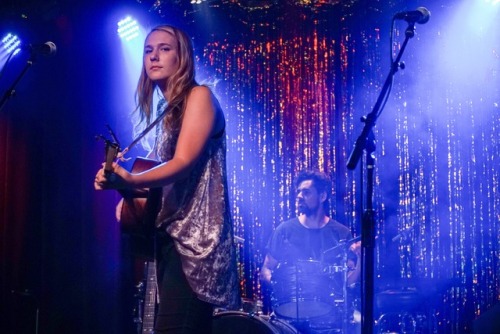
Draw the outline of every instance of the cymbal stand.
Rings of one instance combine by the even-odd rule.
[[[347,333],[348,329],[348,324],[349,318],[348,313],[349,309],[347,301],[347,285],[348,269],[349,271],[347,264],[348,258],[347,253],[348,255],[348,248],[349,246],[343,248],[343,260],[342,265],[343,271],[342,276],[343,274],[343,282],[342,286],[343,292],[342,290],[343,298],[343,305],[342,328],[342,333]],[[348,245],[350,244],[345,244]]]
[[[352,244],[360,240],[360,237],[356,237],[349,240],[342,240],[335,246],[324,251],[323,251],[322,255],[323,257],[329,253],[342,249],[342,258],[341,262],[342,274],[342,295],[343,299],[342,328],[342,333],[348,333],[349,327],[349,311],[347,283],[348,273],[349,269],[347,265],[349,248]],[[337,272],[337,270],[329,270],[328,273],[333,281],[335,281],[335,275]],[[335,293],[335,291],[332,292]]]

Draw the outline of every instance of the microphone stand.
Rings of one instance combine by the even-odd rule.
[[[30,67],[33,65],[34,61],[34,55],[33,52],[25,65],[25,66],[22,71],[18,76],[11,86],[4,94],[1,101],[0,102],[0,112],[1,112],[8,99],[15,95],[15,88],[18,83]]]
[[[361,230],[362,238],[362,278],[363,280],[361,298],[362,310],[362,334],[372,334],[374,323],[373,315],[374,293],[374,253],[375,229],[375,214],[373,208],[373,179],[375,160],[374,152],[375,150],[375,138],[372,130],[381,112],[381,107],[383,102],[387,97],[388,91],[392,84],[393,77],[400,67],[404,70],[404,64],[400,64],[400,60],[410,38],[414,36],[415,22],[409,22],[405,35],[406,37],[397,56],[396,60],[392,62],[389,75],[387,77],[381,92],[371,112],[360,120],[365,124],[361,134],[357,139],[354,147],[348,160],[347,168],[351,170],[355,169],[363,151],[366,151],[366,162],[367,176],[366,208],[362,217],[362,226]]]

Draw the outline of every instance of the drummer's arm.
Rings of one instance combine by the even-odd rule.
[[[359,281],[360,280],[361,272],[361,242],[359,241],[350,246],[350,250],[356,254],[357,258],[355,263],[352,259],[348,260],[347,266],[349,270],[347,276],[347,285],[349,286]]]
[[[267,254],[264,260],[260,273],[260,280],[264,282],[269,283],[271,282],[272,272],[276,267],[278,263],[278,261],[273,257],[269,254]]]

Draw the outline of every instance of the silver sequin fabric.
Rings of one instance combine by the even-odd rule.
[[[187,178],[164,187],[163,191],[161,207],[156,223],[159,227],[164,228],[173,239],[177,250],[181,257],[183,270],[191,287],[200,299],[218,306],[233,309],[237,308],[240,302],[235,250],[233,236],[232,220],[229,205],[226,171],[226,136],[224,131],[219,135],[210,139],[202,155]],[[173,158],[179,133],[171,131],[164,131],[161,135],[158,155],[163,162],[167,162]]]

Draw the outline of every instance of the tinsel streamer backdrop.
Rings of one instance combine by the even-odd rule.
[[[352,186],[345,168],[345,144],[352,119],[348,108],[336,113],[336,101],[335,82],[341,83],[342,72],[339,53],[343,54],[347,65],[349,46],[344,45],[344,50],[338,47],[331,31],[339,27],[328,27],[326,22],[299,17],[302,22],[288,25],[291,29],[283,34],[272,29],[264,38],[260,31],[246,40],[235,43],[227,40],[209,43],[202,58],[207,60],[205,67],[213,68],[221,82],[216,89],[226,103],[229,145],[228,152],[228,167],[231,184],[236,233],[246,241],[241,245],[240,260],[243,293],[245,297],[260,299],[259,272],[265,253],[265,246],[272,231],[280,222],[295,215],[295,193],[293,180],[299,170],[314,169],[327,172],[338,187],[334,187],[332,209],[340,214],[341,220],[345,220],[344,214],[348,212],[347,225],[351,226],[354,216]],[[318,29],[319,21],[326,29]]]
[[[236,235],[245,240],[238,244],[241,287],[244,297],[256,300],[263,299],[258,277],[269,235],[279,223],[296,215],[293,179],[301,169],[316,169],[329,173],[333,182],[331,215],[350,228],[355,236],[360,234],[361,216],[365,201],[364,158],[353,172],[346,169],[346,162],[363,125],[358,119],[371,111],[389,71],[389,53],[398,54],[405,36],[405,23],[396,26],[393,45],[389,45],[389,26],[366,18],[393,11],[398,2],[374,9],[352,4],[328,7],[327,19],[312,11],[281,20],[280,25],[265,30],[255,26],[239,39],[214,39],[204,45],[201,65],[218,83],[215,88],[225,108],[228,132],[228,170]],[[375,264],[377,289],[415,287],[428,298],[440,333],[459,333],[471,330],[473,320],[497,303],[500,297],[498,264],[500,207],[499,184],[500,149],[499,134],[500,114],[499,39],[491,39],[486,50],[492,59],[484,78],[458,78],[449,74],[461,67],[442,68],[446,61],[440,54],[447,46],[454,30],[431,20],[427,26],[419,26],[403,57],[408,67],[398,71],[386,106],[375,127],[376,151],[374,203],[377,239]],[[483,89],[476,89],[485,79],[489,85]]]

